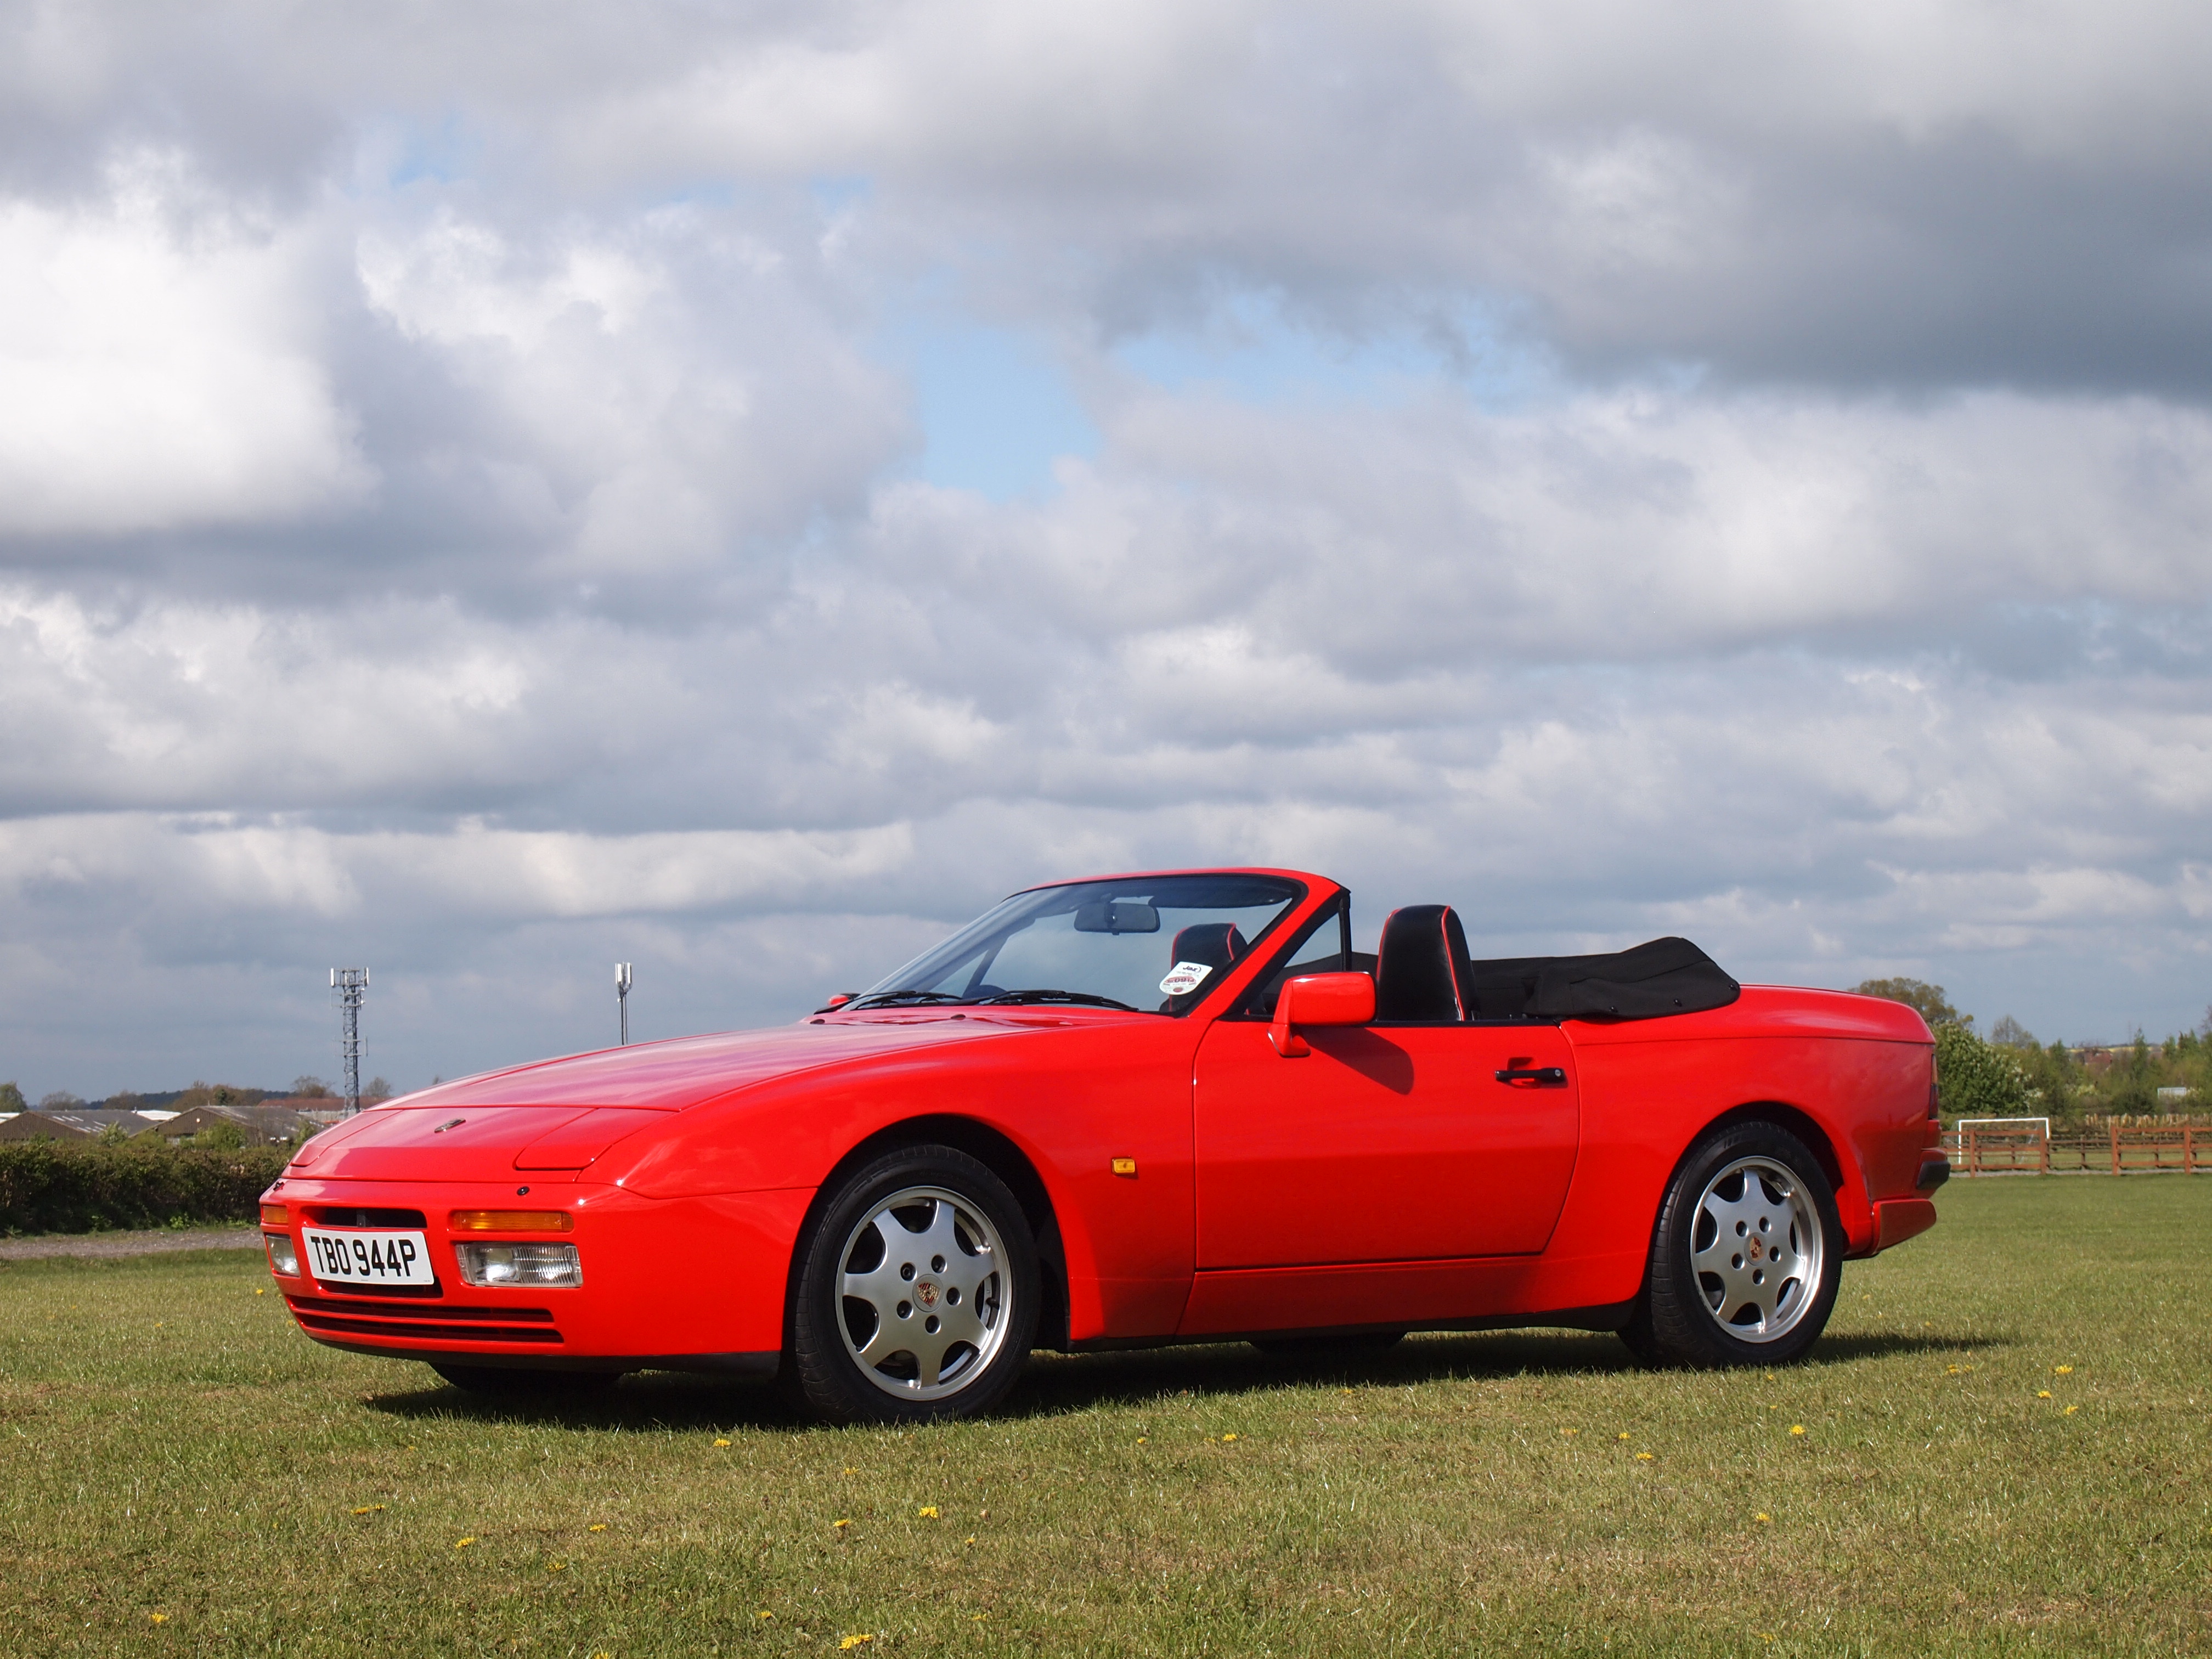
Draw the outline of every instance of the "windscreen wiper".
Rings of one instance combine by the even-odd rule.
[[[842,1006],[842,1012],[868,1006],[884,1006],[914,1003],[966,1002],[971,1000],[959,994],[926,990],[908,989],[867,994]]]
[[[1059,989],[1033,988],[1004,992],[979,999],[977,1005],[1036,1003],[1054,1002],[1102,1006],[1129,1012],[1143,1012],[1129,1005],[1109,997]]]

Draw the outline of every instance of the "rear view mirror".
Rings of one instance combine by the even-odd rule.
[[[1369,1024],[1375,1017],[1376,994],[1373,977],[1364,972],[1341,972],[1300,975],[1285,981],[1279,994],[1269,1037],[1279,1054],[1285,1059],[1310,1054],[1310,1046],[1292,1029],[1297,1026],[1353,1026]]]
[[[1080,905],[1073,912],[1074,931],[1115,934],[1157,933],[1162,927],[1158,912],[1152,905],[1134,900],[1110,900]]]

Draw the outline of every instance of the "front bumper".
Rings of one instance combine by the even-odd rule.
[[[304,1253],[299,1276],[271,1273],[303,1333],[331,1346],[386,1357],[569,1370],[687,1369],[750,1375],[774,1370],[782,1345],[785,1291],[793,1244],[812,1191],[795,1188],[666,1200],[645,1199],[616,1187],[557,1179],[531,1182],[528,1205],[570,1213],[574,1227],[560,1237],[580,1249],[584,1282],[575,1288],[465,1285],[452,1247],[497,1236],[452,1231],[447,1216],[456,1209],[514,1208],[520,1200],[512,1184],[325,1180],[289,1176],[270,1188],[264,1201],[287,1206],[289,1231],[297,1250],[301,1221],[324,1207],[420,1213],[436,1282],[432,1287],[368,1287],[316,1281]]]

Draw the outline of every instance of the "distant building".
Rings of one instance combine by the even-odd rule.
[[[25,1110],[0,1116],[0,1143],[48,1139],[68,1142],[92,1140],[112,1126],[121,1127],[125,1133],[134,1135],[154,1127],[152,1120],[133,1111],[86,1108]]]
[[[148,1131],[172,1146],[189,1141],[204,1130],[227,1124],[238,1129],[244,1146],[288,1145],[302,1139],[317,1127],[300,1108],[307,1103],[303,1100],[264,1101],[253,1104],[201,1105],[170,1115],[166,1121],[151,1126]]]

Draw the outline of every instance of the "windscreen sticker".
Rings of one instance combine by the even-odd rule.
[[[1212,965],[1188,962],[1177,962],[1160,983],[1159,989],[1168,996],[1182,996],[1192,993],[1212,971]]]

